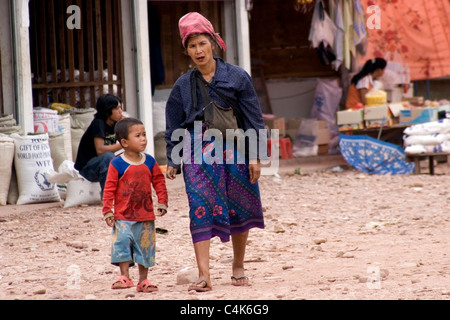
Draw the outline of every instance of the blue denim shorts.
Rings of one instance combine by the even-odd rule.
[[[129,262],[132,267],[135,262],[147,268],[151,267],[155,265],[155,246],[156,242],[155,221],[147,221],[143,222],[119,220],[115,222],[112,234],[111,263],[114,265],[124,262]]]

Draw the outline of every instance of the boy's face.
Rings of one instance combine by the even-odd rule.
[[[144,125],[138,124],[130,127],[129,130],[128,136],[126,139],[122,139],[121,143],[123,147],[129,149],[130,151],[137,152],[144,152],[147,146],[147,140],[146,133]]]

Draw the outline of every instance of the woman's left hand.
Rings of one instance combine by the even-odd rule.
[[[249,166],[250,182],[253,184],[255,184],[260,177],[261,173],[260,163],[258,159],[256,163],[250,163]]]

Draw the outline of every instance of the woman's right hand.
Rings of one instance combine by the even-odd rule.
[[[174,180],[176,177],[178,169],[170,166],[168,166],[166,172],[166,177],[170,180]]]

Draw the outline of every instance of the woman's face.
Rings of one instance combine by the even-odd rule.
[[[122,104],[120,103],[118,103],[118,105],[112,109],[112,114],[108,117],[114,124],[123,118],[122,109]]]
[[[372,75],[373,79],[377,79],[381,78],[384,74],[384,70],[386,69],[376,69],[374,73]]]
[[[207,65],[209,63],[213,60],[213,46],[209,37],[205,35],[201,34],[200,35],[194,36],[189,38],[187,44],[187,53],[193,61],[197,66]]]

